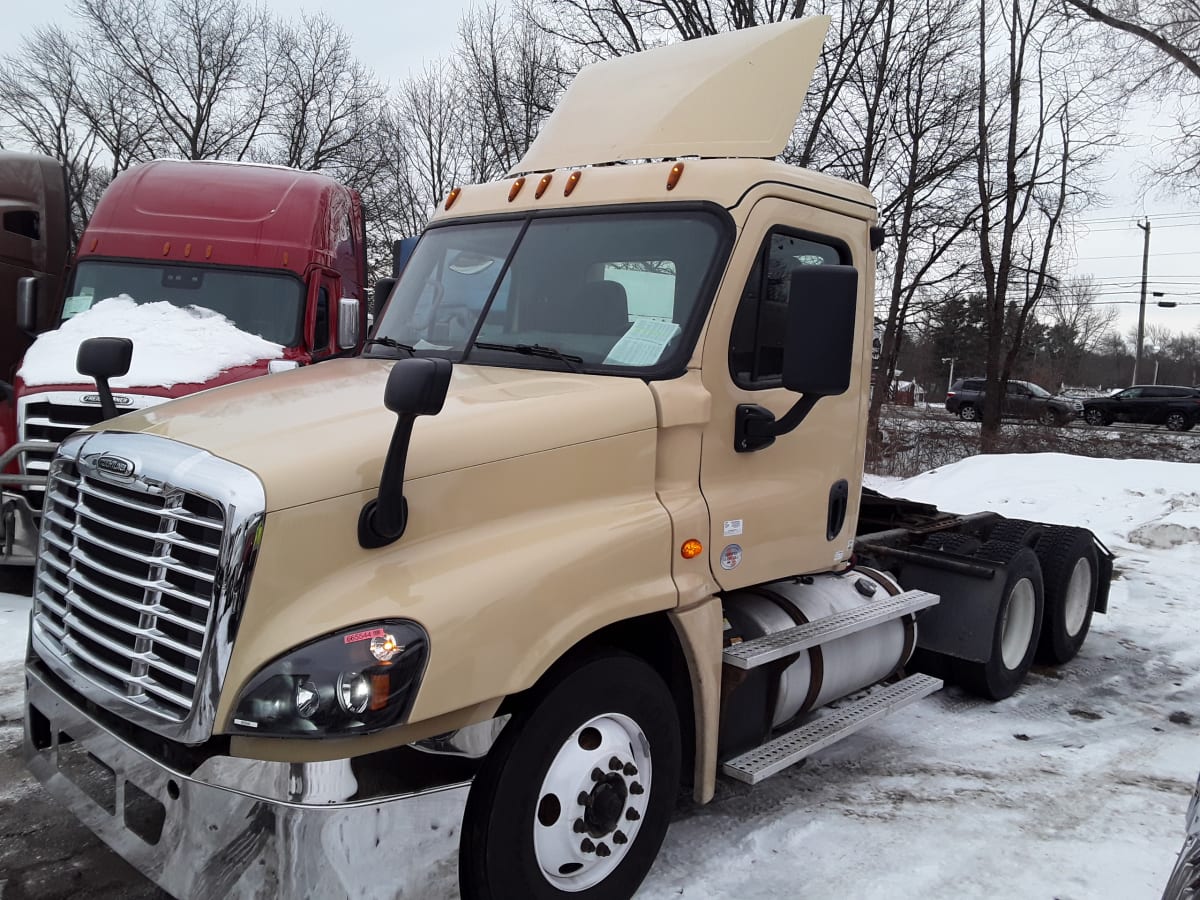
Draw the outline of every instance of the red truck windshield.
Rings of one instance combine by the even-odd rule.
[[[86,310],[102,300],[126,294],[138,303],[165,301],[180,307],[199,306],[223,315],[244,331],[285,346],[298,346],[301,340],[305,293],[304,285],[298,278],[285,274],[231,270],[199,266],[170,266],[139,262],[83,260],[74,271],[64,304],[63,321]]]

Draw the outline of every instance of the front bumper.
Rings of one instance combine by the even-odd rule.
[[[114,735],[69,701],[34,670],[26,668],[25,763],[49,791],[115,851],[170,894],[185,898],[275,897],[432,898],[453,892],[458,835],[469,784],[460,783],[422,792],[354,801],[335,800],[354,792],[348,761],[298,765],[215,756],[188,776],[171,769]]]

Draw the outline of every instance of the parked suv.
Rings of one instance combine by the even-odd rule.
[[[1178,386],[1145,385],[1129,387],[1106,397],[1084,400],[1083,418],[1089,425],[1107,425],[1118,422],[1161,424],[1174,431],[1188,431],[1200,420],[1200,389]]]
[[[1000,415],[1007,418],[1033,419],[1045,425],[1064,425],[1081,412],[1083,407],[1080,400],[1052,394],[1039,386],[1030,382],[1009,380]],[[981,418],[984,404],[984,390],[987,381],[983,378],[968,378],[955,381],[946,396],[945,408],[966,421],[975,421]]]

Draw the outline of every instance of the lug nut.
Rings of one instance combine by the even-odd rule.
[[[615,844],[621,845],[627,843],[628,839],[626,835],[618,829],[613,835],[612,839]]]
[[[638,772],[637,768],[631,763],[627,763],[624,767],[623,772],[626,776],[636,776]]]
[[[596,855],[599,857],[607,857],[611,855],[611,849],[603,842],[596,847]]]
[[[644,793],[644,789],[642,785],[638,782],[633,782],[629,787],[630,794],[636,795],[640,795]]]
[[[630,821],[638,821],[640,818],[640,814],[635,808],[631,807],[626,811],[626,818]]]
[[[573,831],[578,834],[586,833],[586,824],[582,818],[577,818],[573,824]]]
[[[590,794],[587,792],[583,792],[581,791],[577,799],[577,803],[582,806],[588,806],[590,799]]]
[[[580,848],[583,853],[591,853],[595,851],[595,846],[590,839],[585,838],[581,843]]]
[[[591,778],[594,782],[598,782],[604,778],[604,772],[598,768],[594,768],[591,773]]]
[[[614,756],[610,758],[608,765],[611,771],[618,771],[622,769],[622,762],[616,757]]]

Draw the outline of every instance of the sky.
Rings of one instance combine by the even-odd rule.
[[[1110,195],[1109,204],[1088,210],[1077,220],[1074,274],[1093,277],[1102,302],[1113,304],[1120,317],[1117,327],[1124,334],[1136,326],[1141,279],[1143,234],[1136,224],[1149,218],[1151,229],[1148,302],[1145,322],[1179,332],[1200,329],[1200,202],[1183,202],[1173,193],[1146,189],[1142,162],[1156,151],[1157,143],[1151,132],[1167,112],[1140,110],[1127,124],[1127,147],[1113,155],[1104,192]],[[303,3],[269,0],[266,5],[280,14],[322,10],[347,30],[353,40],[353,52],[382,79],[395,83],[427,63],[449,54],[454,46],[459,18],[471,6],[470,0],[401,0],[389,4],[374,0],[349,0]],[[0,31],[0,56],[17,51],[21,37],[39,25],[54,22],[69,27],[72,21],[70,0],[44,0],[37,4],[13,4],[5,13],[5,28]],[[1176,302],[1176,308],[1159,308],[1152,292],[1162,292],[1162,302]]]

